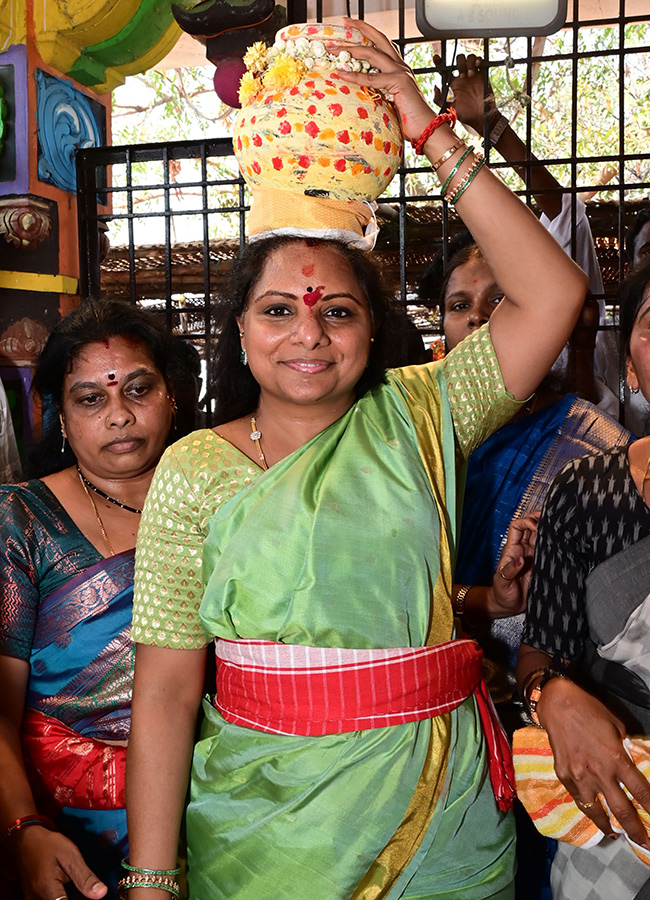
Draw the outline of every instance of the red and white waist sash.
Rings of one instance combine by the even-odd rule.
[[[471,694],[475,695],[487,742],[491,779],[500,809],[510,808],[514,794],[514,777],[510,748],[481,676],[482,652],[474,640],[461,639],[429,647],[377,649],[322,648],[262,641],[220,639],[215,641],[217,666],[215,706],[228,722],[275,734],[315,736],[390,726],[431,718],[456,708]]]

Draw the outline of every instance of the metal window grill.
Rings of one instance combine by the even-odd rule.
[[[231,261],[244,240],[248,193],[237,171],[229,138],[96,148],[77,152],[78,200],[82,298],[117,295],[158,308],[170,329],[191,339],[205,358],[209,356],[212,310]],[[534,205],[528,179],[534,166],[545,165],[558,175],[562,192],[574,197],[601,189],[594,169],[609,166],[616,172],[601,201],[588,206],[606,286],[606,298],[616,319],[612,296],[625,271],[624,233],[650,184],[650,153],[630,146],[629,134],[650,131],[650,16],[626,14],[626,0],[619,0],[618,15],[605,19],[581,18],[579,0],[574,0],[572,17],[559,42],[550,40],[543,46],[531,38],[517,38],[509,45],[496,38],[472,44],[486,60],[493,81],[513,69],[528,96],[534,95],[537,74],[555,68],[570,86],[570,101],[561,111],[564,131],[557,134],[557,151],[530,162],[536,126],[536,101],[522,105],[516,126],[526,146],[526,158],[515,163],[524,171],[523,180],[513,185],[529,205]],[[451,233],[460,226],[453,211],[439,199],[431,170],[408,148],[403,166],[380,203],[380,220],[384,223],[378,248],[404,302],[415,301],[418,279],[439,247],[446,247]],[[614,87],[601,92],[608,126],[607,149],[595,152],[585,140],[584,73],[601,65]],[[431,55],[431,49],[422,38],[406,38],[404,0],[399,1],[396,42],[407,59],[417,52]],[[113,248],[103,261],[104,232],[120,227],[124,246]],[[486,151],[489,166],[504,173],[513,169],[491,148]],[[430,87],[434,70],[432,61],[414,69],[422,84]],[[440,55],[449,64],[455,49],[452,40],[440,44]],[[630,99],[627,92],[631,72],[642,73],[634,82],[639,97]],[[188,221],[194,230],[192,241],[177,240]],[[305,11],[293,2],[292,20],[304,20]],[[575,249],[576,203],[572,204],[573,245]],[[363,18],[365,5],[360,0],[357,12]],[[322,2],[317,2],[317,18],[322,18]],[[609,45],[598,40],[607,30]],[[601,85],[591,85],[597,100]],[[635,119],[630,121],[630,106],[635,104]],[[436,330],[433,315],[427,327]],[[102,196],[108,196],[108,206],[102,206]]]

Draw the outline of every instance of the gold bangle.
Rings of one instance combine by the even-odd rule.
[[[454,602],[454,615],[463,616],[465,607],[465,600],[468,593],[474,585],[464,585],[459,589]]]
[[[455,152],[465,145],[465,141],[461,139],[445,152],[437,161],[432,164],[432,170],[435,172],[448,160],[452,157]]]

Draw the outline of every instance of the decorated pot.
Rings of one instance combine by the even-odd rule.
[[[248,70],[241,82],[239,96],[242,104],[235,121],[233,138],[235,152],[244,178],[251,187],[260,186],[340,200],[371,201],[380,196],[389,184],[401,162],[403,146],[402,136],[394,106],[382,92],[346,82],[339,76],[338,68],[367,72],[369,66],[354,59],[345,50],[333,57],[327,50],[326,41],[369,44],[358,29],[331,25],[290,25],[277,33],[274,47],[267,49],[262,43],[251,46],[244,59]]]

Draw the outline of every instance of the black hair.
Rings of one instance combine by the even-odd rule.
[[[451,276],[458,267],[475,258],[482,258],[481,252],[473,237],[469,231],[464,230],[452,236],[447,245],[447,264],[444,263],[445,256],[444,249],[440,249],[425,272],[421,279],[418,290],[419,296],[422,302],[438,307],[442,321],[444,319],[445,305],[444,299]]]
[[[259,280],[266,262],[275,251],[292,244],[315,243],[314,239],[308,239],[281,234],[246,245],[233,265],[228,292],[216,308],[217,344],[212,368],[210,394],[215,400],[215,424],[220,424],[254,412],[258,402],[260,389],[248,366],[241,364],[241,343],[236,319],[244,313],[250,294]],[[384,284],[379,267],[369,252],[353,248],[339,240],[317,240],[318,243],[331,247],[347,261],[368,302],[372,324],[375,331],[367,366],[356,387],[357,398],[383,381],[386,367],[402,364],[403,360],[396,358],[394,338],[405,315],[405,310]]]
[[[632,224],[628,229],[625,236],[625,248],[626,256],[629,267],[634,266],[634,258],[636,238],[643,227],[650,219],[650,207],[645,207],[638,212],[635,217]]]
[[[650,283],[650,259],[648,259],[629,275],[622,284],[619,293],[619,332],[620,352],[623,359],[629,355],[631,336],[636,319]]]
[[[38,358],[32,385],[32,389],[40,399],[42,410],[41,438],[31,451],[27,467],[30,477],[39,477],[59,471],[76,463],[76,458],[67,441],[62,453],[63,440],[59,414],[61,410],[64,380],[79,352],[90,343],[102,343],[113,337],[128,337],[139,341],[144,345],[164,379],[171,396],[175,394],[173,373],[176,365],[176,352],[174,339],[154,314],[124,301],[105,299],[84,301],[78,308],[58,323],[51,332]]]

